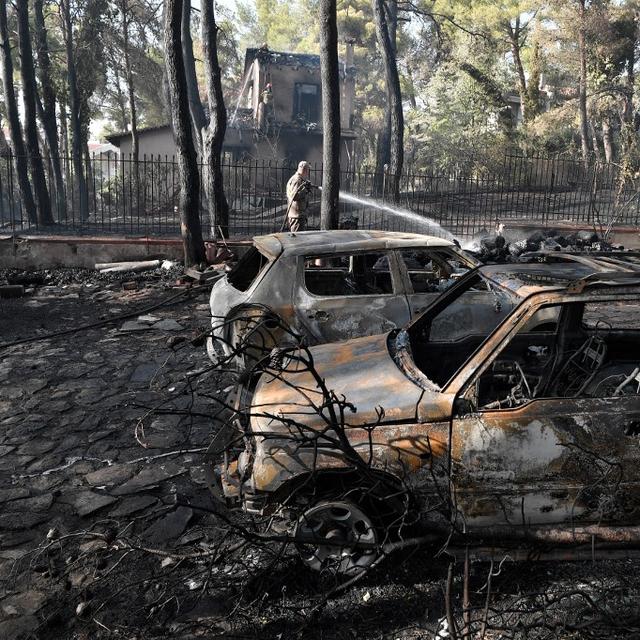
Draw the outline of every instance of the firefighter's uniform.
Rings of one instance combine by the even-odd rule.
[[[310,191],[311,186],[308,180],[303,177],[298,171],[288,180],[286,191],[288,206],[288,222],[291,232],[296,232],[305,230],[307,225],[307,220],[306,211],[309,205]]]

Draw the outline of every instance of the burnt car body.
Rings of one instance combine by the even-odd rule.
[[[373,553],[361,552],[354,561],[356,541],[378,542],[375,519],[357,499],[350,499],[348,486],[358,487],[364,468],[391,479],[411,493],[423,519],[435,530],[482,540],[540,541],[549,544],[623,545],[640,539],[640,272],[592,257],[587,265],[579,262],[492,265],[474,269],[439,296],[428,309],[402,330],[308,349],[314,369],[284,360],[281,371],[265,370],[244,400],[246,444],[241,456],[219,469],[224,496],[254,513],[271,513],[279,509],[299,487],[344,474],[339,496],[326,492],[298,518],[296,531],[317,536],[305,561],[318,570],[328,558],[338,559],[344,570],[372,563]],[[483,292],[510,312],[493,314],[493,326],[469,332],[462,318],[469,310],[468,296]],[[342,551],[336,556],[321,540],[342,540]]]
[[[357,230],[339,230],[272,234],[254,238],[253,245],[232,270],[214,285],[210,299],[213,337],[208,340],[208,353],[214,362],[230,355],[235,345],[256,322],[247,322],[247,317],[257,318],[269,313],[285,321],[293,333],[304,337],[307,344],[318,344],[383,333],[407,323],[458,277],[478,263],[450,242],[441,238],[409,233]],[[271,323],[272,333],[259,336],[265,347],[281,343],[285,337]],[[482,310],[476,306],[476,322],[481,322]]]

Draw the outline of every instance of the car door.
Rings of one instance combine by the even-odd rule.
[[[445,290],[473,266],[471,261],[446,247],[415,247],[396,250],[399,268],[407,291],[407,299],[412,317],[419,315]],[[507,300],[497,300],[495,294],[485,288],[484,290],[469,291],[464,294],[465,305],[460,307],[465,312],[456,316],[455,323],[462,333],[484,334],[487,329],[495,327],[495,316],[505,317],[512,307]]]
[[[380,334],[407,323],[410,317],[408,305],[394,254],[388,250],[372,251],[338,252],[333,254],[316,256],[312,255],[300,256],[297,271],[297,282],[294,294],[294,304],[299,322],[305,329],[312,342],[321,343],[338,341],[363,336]]]
[[[443,291],[458,278],[469,270],[471,262],[451,251],[446,247],[426,247],[412,247],[395,250],[399,266],[405,285],[408,300],[412,316],[419,314]]]
[[[604,390],[597,398],[583,393],[578,397],[554,397],[558,390],[545,379],[556,375],[554,332],[529,333],[530,315],[520,322],[521,330],[490,356],[470,379],[454,413],[452,424],[452,473],[457,507],[467,526],[508,528],[608,522],[620,524],[637,520],[640,503],[640,443],[635,432],[640,422],[640,398],[637,394],[613,397]],[[504,389],[517,387],[520,375],[519,368],[529,380],[530,398],[522,398],[526,391],[504,395]],[[561,318],[556,334],[562,332],[567,314],[562,310],[554,315]],[[536,365],[527,364],[527,358],[538,359],[538,377],[532,375]],[[493,339],[497,345],[504,337],[504,324]],[[502,389],[502,398],[495,398],[495,388]],[[607,372],[602,370],[603,380],[608,378]]]

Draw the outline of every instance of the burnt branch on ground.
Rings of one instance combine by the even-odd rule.
[[[185,453],[219,475],[208,478],[218,497],[206,499],[178,486],[146,512],[103,518],[84,530],[54,529],[29,556],[16,561],[15,575],[28,567],[63,585],[66,595],[48,612],[53,631],[63,609],[71,606],[91,637],[109,637],[143,629],[140,638],[226,634],[238,637],[353,637],[348,630],[354,625],[360,638],[400,637],[503,638],[625,637],[640,630],[636,604],[640,587],[623,565],[600,562],[596,551],[589,569],[565,565],[553,573],[535,559],[547,549],[526,532],[490,556],[482,554],[495,540],[470,538],[460,514],[441,443],[427,435],[418,445],[402,450],[392,445],[384,423],[390,408],[380,405],[364,419],[347,389],[334,389],[321,374],[317,354],[266,306],[246,305],[230,320],[215,320],[211,334],[193,340],[209,339],[216,363],[194,368],[159,401],[135,404],[139,416],[133,435],[141,447],[139,458],[161,464]],[[619,475],[608,459],[585,448],[579,456],[599,471],[596,490],[612,496],[620,491]],[[251,483],[255,460],[272,461],[272,477],[286,472],[292,478],[265,500]],[[174,417],[185,444],[161,452],[153,445],[153,420]],[[183,516],[189,523],[176,544],[166,532]],[[197,425],[206,420],[213,426],[206,442],[193,440]],[[193,347],[188,340],[173,343],[172,354],[184,353]],[[277,388],[279,393],[267,403],[259,390]],[[561,552],[577,539],[569,534]],[[220,483],[232,498],[221,499]],[[590,550],[590,540],[578,539],[584,549]],[[268,472],[260,481],[269,486]]]

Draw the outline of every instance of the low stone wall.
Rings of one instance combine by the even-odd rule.
[[[154,259],[161,258],[182,261],[183,252],[181,239],[175,238],[142,238],[108,237],[42,236],[24,236],[0,236],[0,268],[39,269],[62,267],[75,267],[94,268],[95,263]],[[249,242],[230,243],[240,252]]]

